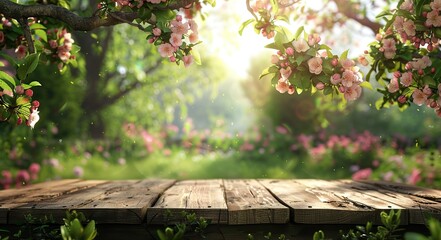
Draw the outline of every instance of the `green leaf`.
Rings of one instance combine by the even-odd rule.
[[[376,18],[380,18],[386,16],[392,15],[391,11],[389,10],[383,10],[383,11],[379,13],[376,17]]]
[[[199,53],[196,49],[192,49],[190,52],[190,53],[193,57],[194,58],[194,62],[198,65],[201,65],[202,63],[201,58]]]
[[[18,97],[16,101],[16,105],[18,106],[23,105],[29,103],[29,99],[25,97],[21,96],[22,97]]]
[[[29,26],[30,30],[42,29],[46,29],[47,28],[43,25],[38,23],[35,23]]]
[[[95,221],[93,220],[91,220],[87,225],[84,230],[83,234],[83,238],[86,240],[91,240],[95,238],[97,234],[97,232],[95,226]]]
[[[2,52],[0,52],[0,56],[1,56],[7,60],[11,65],[15,67],[17,64],[17,63],[14,58],[13,58],[9,55]]]
[[[347,58],[347,54],[348,56],[349,49],[345,51],[341,54],[340,59],[341,60],[346,60]]]
[[[304,30],[304,26],[301,26],[295,33],[293,37],[293,38],[297,40],[297,39]]]
[[[362,87],[367,88],[371,90],[374,90],[370,82],[364,81],[359,85]]]
[[[375,106],[377,110],[380,110],[382,107],[384,100],[383,102],[383,98],[378,99],[375,103]]]
[[[40,29],[36,29],[38,30],[35,30],[35,34],[42,40],[45,42],[47,42],[47,36],[46,31]]]
[[[216,0],[204,0],[204,3],[208,3],[209,4],[213,7],[217,6],[216,5]]]
[[[2,79],[12,87],[15,88],[16,84],[16,83],[13,77],[6,73],[7,72],[1,71],[0,72],[0,79]]]
[[[241,25],[238,32],[239,32],[239,35],[242,35],[244,28],[250,24],[256,21],[255,20],[253,17],[253,19],[249,19],[241,24]]]
[[[169,9],[165,10],[158,10],[153,12],[153,13],[156,17],[157,21],[159,21],[161,22],[173,20],[176,16],[176,13],[173,11]]]
[[[430,239],[421,234],[413,232],[407,232],[406,234],[405,232],[404,239],[407,240],[428,240]]]
[[[0,80],[0,88],[4,90],[7,90],[12,92],[13,91],[11,87],[8,83],[1,79]]]
[[[270,0],[271,5],[272,9],[272,13],[275,14],[279,11],[279,7],[278,2],[277,0]]]
[[[17,72],[18,77],[20,80],[24,80],[27,76],[27,75],[31,73],[35,70],[38,65],[40,53],[32,53],[34,54],[30,54],[25,58],[23,63],[18,67]]]
[[[269,67],[263,70],[259,77],[259,79],[260,79],[265,76],[271,74],[277,73],[279,70],[276,66],[272,66],[270,67]]]
[[[276,50],[280,50],[280,49],[275,43],[271,43],[267,45],[266,44],[265,48],[276,49]]]

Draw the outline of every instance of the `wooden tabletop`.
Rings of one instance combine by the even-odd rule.
[[[50,215],[61,222],[67,209],[73,209],[83,212],[89,219],[93,219],[99,224],[157,224],[170,223],[180,220],[183,211],[208,219],[214,224],[236,225],[243,224],[280,224],[291,223],[314,224],[364,224],[368,221],[380,224],[380,211],[395,209],[402,209],[401,224],[424,224],[427,214],[441,219],[441,191],[396,183],[367,181],[337,180],[330,181],[313,179],[276,180],[272,179],[251,179],[231,180],[223,179],[201,180],[186,180],[182,181],[158,179],[110,181],[69,179],[40,183],[21,188],[0,191],[0,224],[9,224],[22,223],[27,213],[37,217]]]

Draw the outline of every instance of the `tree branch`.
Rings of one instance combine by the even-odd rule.
[[[356,11],[352,8],[353,6],[348,1],[342,0],[334,0],[335,3],[340,13],[341,13],[348,18],[360,23],[360,24],[369,28],[374,32],[374,34],[378,33],[379,31],[383,26],[382,24],[372,21],[368,18],[359,16]]]
[[[136,81],[132,83],[126,88],[113,95],[101,100],[97,105],[97,109],[101,109],[113,104],[121,98],[129,93],[135,89],[139,86],[143,84],[143,83],[139,81]],[[150,67],[145,71],[146,75],[150,74],[157,70],[160,66],[162,61],[162,59],[158,59],[153,66]]]
[[[8,18],[19,19],[31,17],[50,17],[61,21],[70,26],[73,30],[84,31],[89,31],[104,26],[111,26],[127,22],[131,22],[138,17],[137,12],[113,12],[112,15],[106,18],[101,18],[98,16],[82,17],[69,10],[59,6],[53,5],[25,5],[17,4],[8,0],[0,0],[0,13]],[[181,8],[195,2],[197,0],[177,0],[165,6],[159,5],[155,8],[159,10],[164,9],[172,9],[172,10]],[[125,21],[121,21],[122,18]]]
[[[32,39],[32,36],[31,31],[28,24],[27,18],[19,18],[18,20],[20,25],[23,29],[25,38],[28,45],[29,51],[30,54],[35,53],[35,48],[34,43]]]

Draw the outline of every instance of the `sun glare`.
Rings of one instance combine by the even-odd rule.
[[[251,25],[243,31],[241,36],[238,32],[239,28],[243,22],[252,17],[250,13],[246,10],[245,1],[220,1],[216,7],[208,12],[209,16],[203,24],[204,32],[201,36],[205,36],[204,45],[205,50],[219,58],[226,66],[228,71],[238,78],[242,78],[247,77],[251,60],[258,55],[267,53],[269,55],[273,51],[264,48],[270,41],[261,36],[257,35],[254,31]],[[270,63],[269,57],[267,62]]]

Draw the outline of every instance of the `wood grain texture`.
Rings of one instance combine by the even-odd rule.
[[[289,208],[283,205],[271,195],[272,194],[256,180],[224,180],[225,193],[228,210],[228,224],[232,225],[237,224],[252,224],[275,223],[285,223],[289,222]]]
[[[11,189],[0,191],[0,223],[8,223],[9,219],[8,215],[11,209],[34,202],[38,202],[52,199],[59,196],[67,194],[100,184],[106,181],[89,181],[87,182],[76,179],[71,180],[63,180],[47,182],[36,184],[17,189]]]
[[[351,202],[353,205],[363,209],[372,210],[374,214],[372,219],[366,219],[366,222],[369,221],[373,222],[375,224],[381,224],[380,212],[393,209],[398,210],[398,209],[402,210],[401,215],[401,223],[407,225],[408,223],[408,214],[407,210],[403,207],[394,203],[386,201],[381,198],[377,196],[372,196],[367,194],[363,191],[356,190],[347,185],[343,182],[335,181],[330,181],[314,179],[309,179],[305,180],[295,180],[300,183],[306,186],[313,189],[318,189],[326,191],[344,200]]]
[[[114,181],[94,186],[84,190],[75,192],[48,200],[30,203],[10,210],[10,222],[19,222],[24,214],[30,213],[35,216],[41,216],[51,214],[54,218],[59,220],[64,217],[66,210],[74,209],[83,212],[88,219],[93,219],[98,223],[110,223],[139,224],[143,222],[145,217],[146,211],[158,198],[163,191],[174,183],[174,180],[126,180],[122,181]]]
[[[365,224],[367,219],[371,220],[375,218],[375,214],[373,210],[369,208],[355,205],[350,201],[339,197],[334,194],[323,189],[308,187],[296,180],[259,180],[263,185],[275,195],[278,200],[291,208],[292,221],[295,223],[314,224]]]
[[[227,207],[224,195],[224,189],[222,180],[187,180],[178,182],[164,192],[155,205],[147,210],[147,224],[158,224],[178,222],[182,220],[182,212],[194,213],[199,217],[203,217],[213,223],[226,224],[228,220],[227,215]]]
[[[360,188],[368,194],[374,196],[378,197],[401,206],[408,212],[409,217],[408,224],[425,224],[428,216],[432,216],[441,219],[441,190],[430,189],[402,184],[385,182],[363,181],[362,182],[346,181],[352,188]]]

